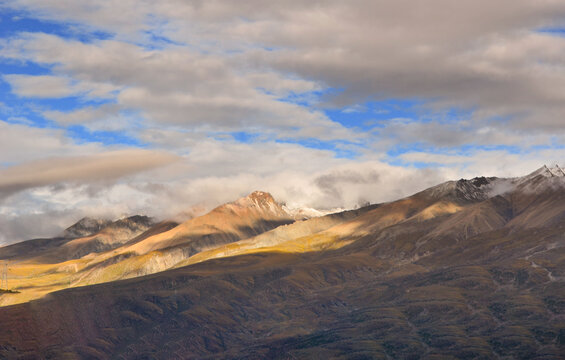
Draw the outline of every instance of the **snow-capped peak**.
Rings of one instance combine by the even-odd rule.
[[[550,167],[545,165],[535,171],[525,176],[515,178],[507,179],[506,182],[511,185],[509,188],[517,189],[528,192],[535,192],[542,191],[545,189],[553,189],[557,187],[562,188],[565,184],[565,171],[557,165]]]
[[[549,167],[545,165],[528,175],[524,177],[524,178],[528,179],[536,177],[541,175],[541,176],[549,178],[554,177],[564,177],[565,173],[563,169],[562,169],[556,164],[555,166]]]
[[[543,178],[561,178],[565,177],[565,171],[557,165],[552,166],[551,168],[545,165],[542,166],[542,167],[531,173],[527,175],[522,177],[516,178],[516,182],[519,184],[529,183],[528,182],[541,176]]]

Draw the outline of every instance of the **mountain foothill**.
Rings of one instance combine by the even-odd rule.
[[[565,359],[565,173],[560,167],[543,167],[528,175],[515,178],[480,177],[446,182],[402,199],[314,217],[304,215],[309,211],[292,211],[265,192],[258,191],[181,223],[138,215],[115,220],[83,218],[56,237],[29,240],[0,248],[0,260],[9,263],[8,286],[0,295],[0,358],[15,359],[51,358],[56,359],[288,359],[311,358],[364,359]]]

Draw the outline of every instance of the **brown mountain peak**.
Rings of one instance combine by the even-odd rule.
[[[262,191],[255,191],[250,194],[235,201],[218,207],[217,210],[224,211],[233,211],[242,215],[248,211],[251,211],[257,215],[261,214],[260,216],[269,218],[274,216],[275,217],[289,218],[291,217],[273,197],[270,193]],[[244,211],[244,213],[239,212]]]
[[[273,197],[270,193],[261,191],[254,191],[245,198],[247,198],[253,201],[256,201],[260,203],[276,203],[275,199]]]

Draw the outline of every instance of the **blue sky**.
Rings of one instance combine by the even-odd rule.
[[[562,163],[565,138],[565,39],[562,35],[565,7],[559,1],[533,5],[525,0],[499,2],[430,0],[423,4],[406,1],[380,1],[323,2],[314,7],[308,1],[266,3],[253,0],[206,2],[172,0],[157,2],[136,0],[114,3],[102,1],[8,0],[0,5],[0,224],[0,242],[57,230],[79,215],[97,214],[111,217],[142,212],[162,217],[175,216],[193,206],[210,207],[260,188],[293,206],[352,208],[360,203],[392,200],[449,179],[482,175],[519,176],[547,163]],[[25,221],[32,218],[44,224],[31,229]],[[332,192],[319,185],[333,178]],[[153,160],[133,166],[132,158]]]

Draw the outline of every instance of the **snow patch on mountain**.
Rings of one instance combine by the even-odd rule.
[[[450,198],[451,200],[466,201],[482,201],[499,195],[503,195],[515,191],[520,191],[529,193],[542,191],[548,189],[555,189],[565,187],[565,170],[557,165],[550,167],[545,165],[535,171],[525,176],[513,178],[477,177],[469,180],[465,179],[461,179],[457,181],[449,181],[430,188],[422,192],[429,196],[435,198]]]
[[[309,207],[295,206],[290,206],[286,204],[277,202],[270,193],[261,191],[254,191],[254,192],[245,197],[239,199],[233,202],[222,206],[245,208],[252,208],[256,209],[262,213],[269,214],[274,214],[283,217],[287,217],[296,220],[303,220],[327,215],[333,213],[345,210],[341,208],[324,209],[322,210]]]
[[[297,207],[293,208],[283,205],[283,209],[292,216],[295,220],[304,220],[312,218],[320,217],[334,213],[345,211],[346,210],[342,208],[324,209],[318,209],[307,207]]]
[[[544,165],[549,172],[553,177],[565,177],[565,171],[560,167],[556,164],[553,167],[549,168]]]
[[[556,189],[565,187],[565,171],[557,165],[550,167],[545,165],[529,174],[521,177],[498,179],[492,188],[489,194],[492,197],[498,195],[502,195],[514,191],[520,191],[526,193],[535,193],[549,189]]]

